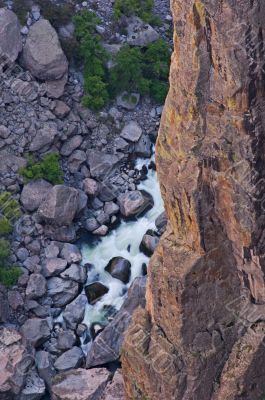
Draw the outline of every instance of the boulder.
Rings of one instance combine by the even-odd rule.
[[[25,158],[19,157],[5,151],[1,151],[0,154],[0,173],[3,174],[8,173],[11,171],[16,172],[21,168],[25,167],[27,165],[27,161]]]
[[[140,251],[141,251],[146,255],[149,257],[153,254],[159,243],[159,239],[152,230],[148,230],[145,235],[144,235],[139,247]]]
[[[51,242],[45,249],[45,254],[46,258],[56,258],[59,254],[60,250],[58,246],[55,242]]]
[[[68,243],[65,243],[61,251],[61,257],[66,260],[68,264],[81,262],[80,261],[82,260],[82,256],[80,251],[78,247],[76,245]]]
[[[95,282],[85,286],[85,291],[88,301],[90,304],[94,304],[104,296],[109,290],[106,286],[99,282]]]
[[[84,163],[86,160],[86,153],[82,150],[75,150],[70,156],[68,160],[68,163],[69,169],[71,173],[76,173],[79,169],[82,163]]]
[[[148,210],[153,207],[154,203],[152,196],[148,193],[142,190],[138,190],[129,192],[122,194],[118,197],[118,203],[120,207],[120,211],[123,216],[128,218],[129,217],[136,217],[141,215]]]
[[[26,382],[24,387],[22,391],[19,396],[19,400],[38,400],[42,399],[46,391],[45,383],[44,380],[40,378],[40,377],[35,369],[31,369],[29,373],[26,378]]]
[[[135,278],[128,292],[128,295],[121,308],[110,323],[105,328],[95,339],[91,345],[88,351],[86,363],[86,367],[90,368],[94,366],[99,366],[117,360],[120,355],[121,349],[126,331],[131,321],[133,312],[140,306],[144,308],[145,303],[146,277]]]
[[[18,55],[22,49],[22,40],[20,32],[20,25],[16,14],[9,10],[2,8],[0,10],[0,48],[1,58],[6,57],[8,63],[13,63],[17,59]],[[3,58],[2,62],[5,60]]]
[[[104,225],[102,225],[95,230],[93,232],[94,235],[103,236],[105,236],[108,232],[108,228],[109,230],[108,226]]]
[[[65,280],[57,277],[53,277],[48,280],[47,285],[48,291],[48,295],[52,298],[54,307],[63,307],[69,303],[77,296],[79,291],[79,287],[78,283],[71,280]]]
[[[38,215],[43,221],[52,225],[61,226],[70,225],[74,218],[78,209],[78,201],[79,195],[78,191],[74,188],[61,185],[56,185],[49,191],[44,201],[43,201],[38,209]]]
[[[137,157],[144,158],[150,158],[152,153],[152,144],[150,139],[149,136],[145,135],[142,135],[137,143],[135,143],[134,148],[134,152]]]
[[[68,279],[73,280],[79,283],[84,283],[86,280],[87,276],[85,267],[75,264],[73,264],[62,273],[59,275],[64,279]]]
[[[93,149],[89,149],[86,154],[87,154],[87,160],[90,170],[91,176],[98,179],[103,180],[110,176],[113,171],[118,164],[120,160],[119,156],[104,153]]]
[[[20,200],[24,208],[28,211],[32,212],[38,209],[38,208],[47,195],[47,194],[52,187],[52,185],[46,181],[41,179],[42,180],[38,180],[27,183],[29,184],[24,185],[21,195]]]
[[[73,152],[75,150],[80,146],[83,140],[82,136],[80,135],[76,135],[69,139],[67,139],[61,148],[60,153],[64,156],[70,156]]]
[[[46,124],[43,128],[38,130],[30,145],[30,151],[33,152],[38,151],[51,145],[52,144],[57,133],[56,127],[54,125]]]
[[[64,102],[60,100],[57,100],[56,103],[56,105],[53,111],[55,115],[59,118],[63,118],[67,116],[68,115],[70,111],[70,107]]]
[[[83,180],[83,189],[86,194],[93,197],[97,195],[99,191],[99,186],[97,182],[93,179],[89,178],[87,178]]]
[[[34,273],[30,275],[27,285],[26,290],[26,295],[28,299],[36,299],[41,297],[46,293],[47,287],[46,280],[41,274],[37,273]]]
[[[115,203],[111,201],[110,202],[106,202],[104,205],[104,211],[107,215],[111,217],[111,216],[116,215],[119,211],[120,210],[118,205]]]
[[[51,355],[48,352],[44,351],[39,351],[36,353],[35,360],[37,369],[40,376],[45,382],[50,389],[51,385],[52,379],[55,374],[55,370],[53,366],[52,359]]]
[[[30,319],[28,319],[23,325],[21,329],[23,335],[33,347],[38,347],[50,338],[50,328],[46,319],[34,318]]]
[[[22,62],[26,69],[30,71],[32,75],[41,80],[51,81],[63,78],[68,69],[68,63],[66,57],[63,52],[56,32],[55,30],[47,20],[41,19],[31,26],[22,54]]]
[[[142,129],[136,121],[130,121],[129,123],[125,125],[121,133],[121,136],[122,138],[132,142],[137,142],[140,138],[142,134]]]
[[[28,353],[26,348],[22,341],[22,337],[18,331],[10,327],[2,327],[0,330],[0,363],[1,367],[0,372],[0,398],[10,400],[15,398],[15,394],[20,392],[24,384],[27,372],[33,361],[33,357]]]
[[[159,34],[152,26],[148,24],[143,22],[140,18],[136,17],[132,17],[127,27],[128,36],[127,37],[127,43],[131,46],[140,46],[142,47],[147,45],[159,39]]]
[[[67,73],[60,79],[59,79],[51,81],[47,81],[45,84],[46,93],[48,97],[57,99],[61,97],[64,93],[64,89],[68,79],[68,73]]]
[[[120,280],[124,283],[126,284],[129,282],[131,274],[131,264],[129,261],[122,257],[113,257],[105,268],[106,271],[111,274],[112,277]]]
[[[89,218],[88,218],[85,223],[85,227],[88,232],[92,232],[99,228],[99,224],[95,218],[93,217]]]
[[[163,212],[156,218],[155,223],[157,229],[160,234],[164,233],[165,230],[167,225],[167,216],[165,212]]]
[[[73,393],[76,400],[100,400],[103,394],[105,388],[110,378],[110,374],[108,370],[104,368],[95,368],[97,369],[88,370],[82,369],[72,370],[62,373],[58,374],[54,379],[51,392],[53,400],[73,400]]]
[[[80,347],[74,346],[69,350],[65,352],[56,360],[54,364],[55,368],[59,371],[66,371],[71,370],[71,369],[80,367],[82,363],[84,356],[83,352],[82,351]]]
[[[85,312],[85,307],[87,303],[87,299],[85,294],[81,294],[69,304],[66,307],[63,313],[63,318],[65,322],[67,327],[71,329],[75,329],[77,324],[79,324],[83,320]]]
[[[138,93],[130,93],[124,92],[118,96],[117,99],[117,105],[125,109],[130,111],[135,109],[139,102],[140,98],[140,94]]]
[[[66,269],[67,265],[67,261],[65,259],[55,257],[57,258],[48,258],[44,264],[43,269],[43,273],[45,277],[48,277],[57,276]]]
[[[58,349],[63,350],[63,351],[71,349],[75,344],[76,342],[76,337],[73,331],[72,330],[69,330],[61,332],[60,333],[58,337],[57,344]]]

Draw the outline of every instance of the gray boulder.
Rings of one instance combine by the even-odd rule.
[[[61,251],[61,257],[66,260],[68,264],[81,262],[80,261],[82,260],[82,256],[80,251],[78,247],[76,245],[68,243],[65,243]]]
[[[139,216],[145,212],[149,209],[153,207],[154,203],[152,196],[148,193],[142,190],[141,191],[137,190],[136,191],[132,191],[121,194],[118,198],[118,203],[120,207],[120,211],[123,216],[128,218],[129,217],[134,217]]]
[[[79,204],[79,193],[76,189],[62,185],[56,185],[49,191],[44,201],[43,201],[38,209],[38,215],[43,221],[52,225],[61,226],[66,226],[71,224],[77,212]]]
[[[74,346],[69,350],[65,352],[56,360],[54,364],[55,368],[59,371],[67,371],[73,368],[76,368],[80,367],[84,358],[84,355],[80,347]]]
[[[31,212],[37,210],[40,205],[45,198],[47,194],[52,187],[52,185],[51,184],[44,180],[36,180],[38,181],[34,181],[27,183],[29,184],[24,185],[21,195],[20,200],[23,206],[26,210]]]
[[[136,121],[130,121],[129,123],[125,125],[121,133],[121,136],[122,138],[132,142],[137,142],[140,138],[142,133],[142,129]]]
[[[28,319],[23,325],[21,329],[23,335],[33,347],[38,347],[50,338],[50,328],[46,319],[34,318],[30,319]]]
[[[98,179],[103,180],[110,176],[112,172],[118,164],[120,160],[119,156],[104,153],[93,149],[91,149],[87,151],[87,160],[90,170],[91,176]]]
[[[48,290],[48,295],[52,298],[54,307],[63,307],[69,303],[77,296],[79,291],[79,287],[78,283],[71,280],[65,280],[57,277],[53,277],[48,280],[47,286]]]
[[[66,57],[63,52],[56,32],[55,30],[47,20],[41,19],[33,25],[30,28],[22,54],[22,62],[26,69],[27,69],[38,79],[50,81],[56,80],[62,78],[66,73],[68,69],[68,63]]]
[[[55,257],[56,258],[48,258],[44,264],[43,269],[43,273],[45,277],[50,277],[59,275],[59,274],[65,270],[67,266],[67,263],[65,259]]]
[[[44,351],[38,351],[36,354],[35,358],[36,364],[37,369],[40,376],[45,382],[47,385],[49,389],[51,386],[52,379],[56,372],[53,366],[51,355],[48,352]]]
[[[132,17],[127,27],[128,34],[127,39],[127,43],[132,46],[145,46],[159,39],[159,34],[152,26],[148,24],[143,22],[140,18],[136,17]]]
[[[1,57],[5,56],[7,58],[7,62],[12,63],[17,59],[18,55],[22,49],[22,40],[20,32],[20,25],[17,16],[12,11],[2,8],[0,10],[0,49]]]
[[[21,168],[25,167],[27,165],[27,161],[25,158],[19,157],[5,151],[1,151],[0,154],[0,173],[3,174],[7,173],[11,171],[16,172]]]
[[[60,332],[60,333],[58,337],[57,344],[58,349],[63,350],[63,351],[71,349],[75,344],[76,342],[76,337],[73,331],[71,330],[66,330],[68,331]]]
[[[145,235],[144,235],[140,245],[140,251],[141,251],[146,255],[150,257],[153,254],[159,243],[159,239],[152,230],[148,230]]]
[[[31,369],[28,374],[26,378],[26,382],[24,387],[22,391],[19,396],[19,400],[39,400],[44,397],[43,396],[45,393],[46,389],[44,380],[40,378],[40,377],[35,369]]]
[[[43,128],[38,130],[30,145],[30,151],[35,152],[33,151],[38,151],[51,145],[52,144],[57,133],[55,126],[50,124],[46,124]]]
[[[113,362],[119,358],[125,333],[131,321],[134,310],[140,306],[145,307],[146,276],[140,278],[136,278],[132,284],[128,292],[128,296],[120,310],[115,316],[114,318],[96,338],[89,349],[87,356],[86,367],[89,368],[96,366],[103,365],[109,362]]]
[[[52,392],[52,400],[66,400],[73,399],[73,392],[76,399],[81,400],[97,400],[101,399],[105,388],[107,384],[110,379],[110,373],[107,369],[103,368],[98,368],[90,370],[82,369],[72,370],[62,373],[58,374],[54,380],[51,392]]]
[[[81,294],[69,304],[66,307],[63,313],[63,318],[65,322],[67,327],[71,329],[75,329],[77,324],[78,324],[83,320],[85,312],[85,307],[87,303],[87,299],[85,294]]]
[[[102,400],[125,400],[124,380],[121,371],[121,369],[117,369],[112,379],[108,384],[105,389],[104,393],[101,399]]]
[[[38,273],[34,273],[30,275],[27,285],[26,292],[26,296],[30,299],[36,299],[41,297],[46,293],[47,287],[46,281],[44,277],[40,274]]]
[[[135,109],[139,102],[140,98],[140,94],[138,93],[130,93],[124,92],[118,96],[117,99],[117,105],[125,109],[130,111]]]
[[[79,283],[84,283],[86,280],[87,276],[85,267],[75,264],[73,264],[63,272],[59,275],[64,279],[68,279],[73,280]]]
[[[68,156],[72,154],[74,150],[76,150],[81,144],[83,140],[82,136],[78,135],[74,136],[70,139],[67,139],[63,145],[60,151],[60,153],[64,156]]]

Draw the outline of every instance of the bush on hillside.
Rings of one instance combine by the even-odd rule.
[[[12,231],[12,225],[10,221],[5,217],[0,217],[0,236],[5,236],[11,233]]]
[[[63,183],[63,172],[60,166],[59,161],[59,155],[55,153],[50,153],[45,155],[42,161],[36,163],[32,157],[29,156],[27,166],[21,169],[20,169],[19,173],[28,181],[40,179],[44,179],[48,181],[53,184],[58,184]]]
[[[9,288],[13,287],[17,282],[19,277],[21,276],[22,272],[20,268],[15,266],[0,266],[0,283],[6,287]]]
[[[133,16],[137,16],[144,21],[153,25],[161,25],[161,19],[157,16],[153,14],[154,0],[115,0],[114,9],[113,8],[115,18],[118,19],[123,15],[128,17]]]
[[[11,193],[7,192],[3,192],[1,193],[0,194],[0,210],[1,214],[9,220],[13,220],[19,217],[21,213],[19,205],[17,201],[13,198]]]

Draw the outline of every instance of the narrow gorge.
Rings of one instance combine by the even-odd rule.
[[[127,333],[122,359],[127,399],[224,400],[262,400],[265,392],[264,336],[265,332],[264,241],[264,94],[264,51],[265,3],[260,0],[235,1],[231,0],[171,0],[174,24],[174,48],[170,76],[170,90],[165,106],[157,144],[157,167],[161,189],[169,221],[167,229],[149,266],[146,307],[137,311]]]

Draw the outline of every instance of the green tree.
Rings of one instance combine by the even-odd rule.
[[[31,157],[28,158],[28,162],[26,167],[19,169],[19,173],[28,181],[40,179],[44,179],[54,184],[58,184],[63,183],[63,172],[60,165],[59,160],[59,155],[55,153],[50,153],[45,155],[42,160],[38,163],[34,162],[34,159]]]
[[[161,25],[161,19],[157,16],[153,14],[154,0],[116,0],[113,8],[114,12],[114,16],[117,20],[123,15],[128,17],[133,16],[137,16],[146,22],[150,23],[154,25]]]

